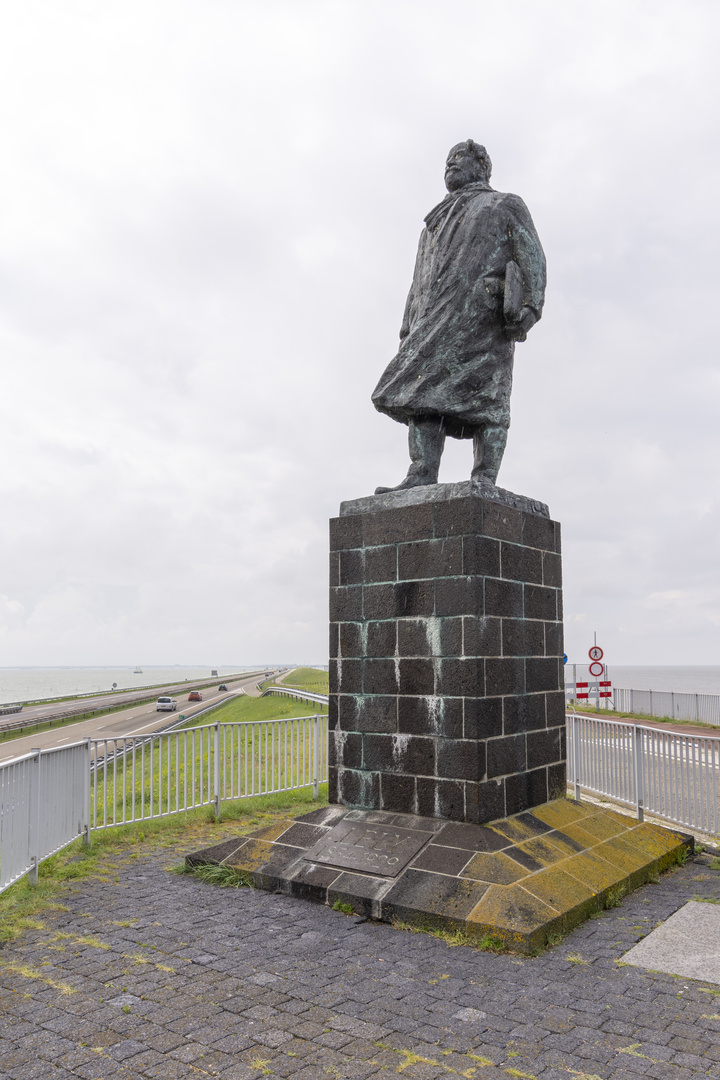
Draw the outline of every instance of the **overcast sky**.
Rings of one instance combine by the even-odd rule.
[[[563,527],[567,652],[581,661],[596,629],[609,664],[720,663],[719,499],[720,369],[718,365],[720,6],[712,0],[469,0],[5,0],[0,19],[0,345],[4,378],[0,406],[0,664],[250,663],[276,659],[323,662],[327,654],[327,522],[341,503],[402,479],[407,465],[406,428],[373,411],[369,395],[395,349],[423,217],[443,196],[443,162],[450,145],[470,137],[485,144],[494,162],[492,186],[524,197],[549,258],[545,317],[516,352],[511,432],[499,484],[546,502]],[[449,442],[440,480],[466,479],[471,467],[469,442]]]

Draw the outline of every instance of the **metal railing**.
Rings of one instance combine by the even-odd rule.
[[[289,698],[293,698],[318,703],[324,705],[328,705],[328,695],[320,694],[300,689],[283,686],[272,686],[265,689],[260,696],[273,695],[285,696]]]
[[[82,835],[87,837],[90,767],[89,744],[87,740],[61,748],[35,751],[0,764],[0,892],[27,873],[32,881],[37,881],[38,864]]]
[[[613,693],[613,705],[616,711],[635,713],[659,717],[670,717],[676,719],[701,722],[720,726],[720,695],[614,688]]]
[[[720,816],[718,805],[720,758],[720,738],[684,734],[631,723],[586,717],[568,713],[568,781],[573,786],[575,798],[579,798],[581,788],[632,806],[641,822],[645,813],[712,835],[717,835]]]
[[[91,831],[165,816],[208,805],[219,818],[223,801],[311,787],[318,798],[320,784],[327,779],[327,716],[317,715],[265,721],[220,723],[135,737],[83,741],[66,747],[33,752],[0,765],[0,892],[27,873],[36,881],[38,864],[82,835],[89,842]]]

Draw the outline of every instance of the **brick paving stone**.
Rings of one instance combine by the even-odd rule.
[[[702,894],[720,899],[720,874],[701,856],[624,899],[621,905],[586,922],[557,946],[534,958],[491,954],[351,917],[287,897],[245,889],[220,891],[191,877],[167,875],[165,867],[185,852],[162,851],[117,868],[118,885],[98,878],[77,883],[64,899],[67,908],[43,916],[46,925],[5,946],[0,955],[0,1076],[9,1080],[147,1080],[182,1080],[214,1075],[224,1080],[257,1080],[268,1073],[291,1080],[373,1080],[399,1070],[409,1080],[465,1075],[477,1080],[578,1080],[589,1075],[605,1080],[693,1080],[702,1076],[720,1080],[720,1002],[716,986],[622,965],[628,948],[697,893],[698,868],[703,869]],[[70,994],[21,973],[30,968],[73,989]],[[102,950],[71,939],[91,936],[110,946]],[[56,932],[63,934],[64,952],[50,947]],[[130,918],[129,928],[112,925]]]

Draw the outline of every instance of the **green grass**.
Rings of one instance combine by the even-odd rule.
[[[313,693],[329,694],[329,672],[306,667],[302,667],[291,671],[289,675],[282,680],[282,684],[293,688],[306,690]]]
[[[679,719],[667,716],[659,717],[642,713],[622,712],[607,708],[597,708],[591,705],[575,701],[568,701],[568,706],[572,706],[573,710],[577,710],[578,714],[588,713],[609,719],[631,719],[640,721],[650,726],[665,724],[675,724],[687,726],[704,728],[718,732],[718,725],[710,724],[700,721]]]
[[[224,723],[268,720],[312,715],[318,711],[312,703],[283,698],[273,695],[261,698],[254,698],[243,694],[230,698],[219,707],[201,716],[187,720],[181,728],[212,725],[216,722]]]
[[[295,817],[327,804],[327,785],[322,785],[318,801],[312,798],[312,789],[266,796],[223,804],[220,828],[209,808],[185,812],[179,815],[93,833],[91,846],[85,847],[80,840],[40,864],[37,885],[32,888],[25,877],[0,895],[0,945],[18,937],[26,930],[43,928],[42,916],[56,909],[62,909],[64,896],[86,878],[115,880],[118,867],[130,860],[153,857],[167,862],[171,855],[177,863],[176,851],[182,856],[288,817]]]

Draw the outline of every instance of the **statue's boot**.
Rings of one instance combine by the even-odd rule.
[[[474,463],[470,480],[495,486],[507,439],[507,429],[499,425],[488,425],[476,429],[473,438]]]
[[[411,464],[405,479],[395,487],[377,487],[374,494],[382,494],[391,491],[408,489],[413,487],[437,484],[441,458],[445,442],[445,429],[440,419],[427,419],[423,420],[410,420],[409,425],[409,448]]]

